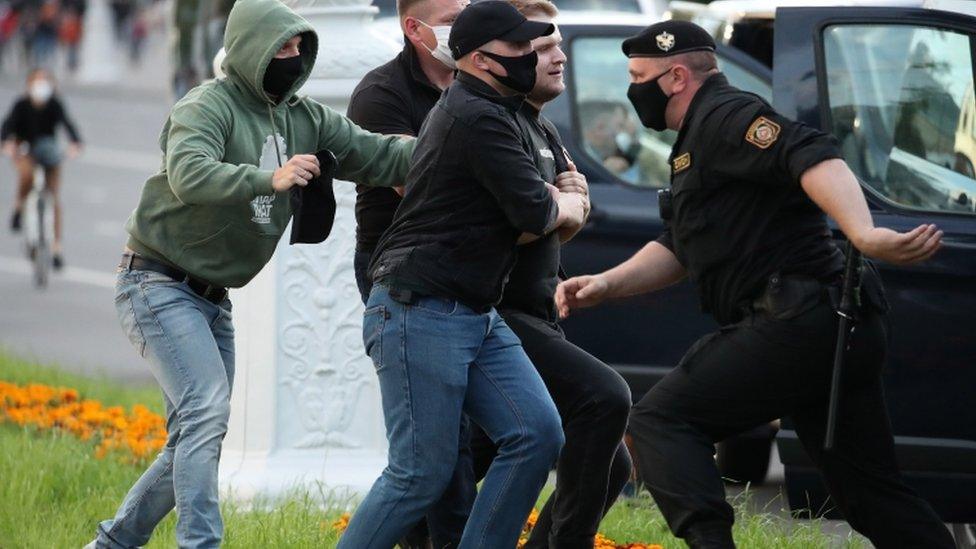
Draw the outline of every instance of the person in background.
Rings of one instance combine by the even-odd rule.
[[[62,155],[56,136],[56,130],[60,127],[65,128],[71,142],[67,152],[70,159],[79,154],[82,143],[80,135],[57,94],[52,76],[45,69],[34,69],[27,77],[27,94],[17,99],[0,127],[0,137],[4,152],[14,160],[18,174],[18,187],[10,224],[11,230],[16,232],[21,229],[23,205],[34,184],[33,179],[36,165],[44,168],[45,186],[53,198],[54,210],[53,266],[58,270],[63,266],[62,241],[62,206],[60,198],[61,165]]]

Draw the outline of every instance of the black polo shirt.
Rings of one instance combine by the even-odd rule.
[[[483,81],[459,71],[456,80],[444,93],[430,113],[421,130],[406,183],[406,193],[389,229],[382,236],[372,259],[369,272],[373,280],[393,288],[457,300],[475,309],[485,310],[499,301],[505,281],[515,261],[517,238],[524,232],[540,235],[548,233],[555,225],[558,209],[532,159],[532,145],[519,128],[515,115],[523,100],[520,96],[502,97]]]
[[[418,136],[422,123],[441,95],[441,90],[431,83],[421,68],[416,52],[410,42],[405,40],[405,47],[394,59],[367,73],[354,90],[347,111],[348,118],[361,127],[374,133]],[[400,196],[391,188],[356,185],[357,196],[355,210],[357,226],[357,251],[372,253],[380,237],[389,225],[400,202]]]
[[[498,305],[499,310],[515,310],[552,322],[558,319],[554,299],[555,290],[559,282],[560,248],[561,244],[558,234],[553,232],[530,243],[518,247],[516,263],[509,276],[501,301]],[[548,183],[553,184],[558,173],[568,170],[568,159],[556,127],[532,105],[525,101],[517,113],[517,123],[531,144],[533,160],[542,178]]]
[[[843,269],[843,256],[832,240],[824,213],[807,197],[800,184],[802,173],[824,160],[841,157],[835,138],[778,114],[760,97],[731,87],[723,74],[710,76],[692,100],[670,157],[673,215],[658,242],[672,250],[699,291],[703,310],[712,313],[721,324],[735,322],[742,318],[742,308],[760,295],[771,274],[811,276],[825,281],[835,279]]]

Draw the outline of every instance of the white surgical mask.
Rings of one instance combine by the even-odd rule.
[[[35,81],[30,85],[29,92],[30,97],[35,103],[44,104],[50,99],[53,94],[53,86],[46,80],[41,79]]]
[[[456,69],[456,63],[451,54],[448,41],[451,29],[451,26],[431,26],[424,22],[418,19],[418,22],[431,29],[437,41],[436,47],[432,49],[424,45],[433,57],[451,69]]]

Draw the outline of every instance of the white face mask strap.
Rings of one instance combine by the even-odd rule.
[[[435,38],[436,44],[433,49],[422,43],[431,55],[433,57],[448,67],[453,69],[456,68],[456,63],[451,54],[449,46],[447,42],[451,27],[448,25],[432,26],[418,18],[418,22],[431,30]]]

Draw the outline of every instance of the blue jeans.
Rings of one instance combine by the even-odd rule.
[[[234,338],[229,299],[218,306],[198,296],[187,285],[151,271],[124,270],[118,274],[115,303],[120,321],[131,343],[146,360],[163,393],[166,408],[168,438],[165,447],[128,493],[114,518],[99,524],[96,548],[128,548],[146,545],[155,526],[175,507],[178,519],[176,537],[180,549],[218,547],[224,533],[219,509],[217,475],[221,443],[227,429],[234,370]]]
[[[531,510],[562,447],[563,436],[559,415],[544,385],[517,338],[494,309],[482,314],[452,300],[422,296],[409,305],[394,300],[384,286],[375,284],[367,303],[363,326],[365,347],[377,370],[389,445],[388,465],[357,510],[339,544],[339,549],[389,549],[436,503],[451,480],[458,458],[462,414],[467,414],[499,447],[498,455],[486,475],[461,538],[459,548],[514,548],[525,520]]]

